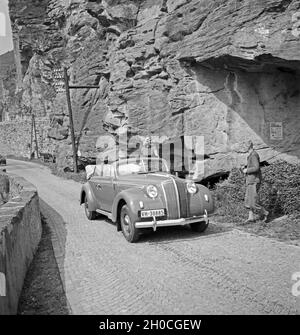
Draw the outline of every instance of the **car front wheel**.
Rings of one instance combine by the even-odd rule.
[[[90,211],[88,207],[88,201],[87,196],[85,196],[84,203],[85,212],[86,216],[89,220],[94,220],[96,218],[97,214],[95,211]]]
[[[135,226],[133,220],[131,219],[129,210],[127,205],[124,205],[121,210],[120,219],[121,224],[122,232],[125,238],[128,242],[132,243],[137,241],[139,237],[139,231]]]
[[[199,232],[204,232],[207,228],[209,224],[209,222],[201,221],[203,222],[199,222],[191,223],[190,226],[192,231]]]

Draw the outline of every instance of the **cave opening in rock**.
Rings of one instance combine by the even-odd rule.
[[[213,189],[215,186],[217,184],[229,178],[230,172],[228,171],[224,172],[222,172],[214,174],[205,178],[197,183],[205,186],[209,188],[209,189]]]

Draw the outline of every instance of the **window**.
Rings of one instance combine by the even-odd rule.
[[[143,173],[162,172],[169,172],[168,166],[167,165],[165,161],[160,159],[151,159],[145,158],[147,159],[136,159],[138,160],[132,159],[126,161],[126,162],[118,164],[117,167],[117,173],[121,176]]]
[[[103,167],[103,177],[111,177],[111,165],[107,164],[104,164]]]
[[[134,163],[130,163],[126,164],[123,164],[118,166],[118,171],[119,175],[126,175],[135,174],[141,171],[142,170],[142,166],[140,164]]]
[[[4,13],[2,12],[0,12],[0,36],[2,37],[6,37],[6,17]]]
[[[103,171],[103,164],[100,164],[96,165],[94,172],[94,176],[100,176],[101,178]]]

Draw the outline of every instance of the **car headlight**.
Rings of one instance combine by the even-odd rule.
[[[190,194],[195,194],[197,191],[197,187],[195,183],[191,181],[187,183],[187,189]]]
[[[153,185],[148,185],[146,189],[147,193],[150,198],[156,198],[158,196],[158,192],[157,188]]]

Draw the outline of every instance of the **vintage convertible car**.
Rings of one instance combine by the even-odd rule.
[[[214,211],[214,203],[210,191],[202,185],[196,185],[193,181],[182,179],[170,174],[166,161],[158,158],[132,158],[117,161],[113,163],[96,165],[88,176],[89,180],[81,187],[80,204],[84,204],[85,212],[88,219],[92,220],[96,218],[97,213],[103,214],[117,224],[118,231],[122,230],[123,234],[127,241],[134,242],[138,240],[139,236],[144,228],[151,228],[155,231],[157,227],[181,225],[190,225],[191,229],[198,232],[203,232],[209,224],[209,217]]]

